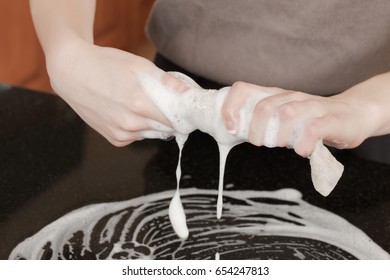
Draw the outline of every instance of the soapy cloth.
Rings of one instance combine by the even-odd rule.
[[[233,134],[226,129],[221,113],[221,109],[224,101],[231,87],[225,87],[219,90],[211,90],[203,89],[190,78],[182,73],[174,72],[170,72],[188,85],[189,89],[183,93],[175,93],[165,87],[159,80],[152,76],[144,74],[138,74],[138,79],[144,91],[157,107],[168,119],[172,123],[173,130],[159,123],[154,122],[150,124],[154,130],[144,132],[143,137],[148,138],[158,138],[162,139],[167,138],[173,135],[178,138],[186,139],[191,132],[197,129],[210,135],[217,141],[218,145],[222,145],[230,149],[236,145],[248,141],[249,126],[254,108],[257,102],[271,95],[271,93],[265,92],[259,92],[259,94],[248,99],[240,111],[240,123],[238,131]],[[327,148],[323,145],[322,141],[318,141],[315,146],[312,153],[309,157],[311,168],[311,176],[314,187],[321,195],[326,196],[333,190],[342,175],[344,167],[341,163],[336,160]],[[275,147],[278,131],[279,122],[277,116],[273,116],[268,122],[264,139],[264,145],[268,147]]]

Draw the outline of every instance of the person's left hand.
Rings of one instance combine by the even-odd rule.
[[[271,95],[259,101],[254,108],[252,119],[249,125],[248,141],[257,146],[263,146],[268,123],[272,119],[278,118],[279,123],[275,146],[294,148],[295,152],[303,157],[309,157],[317,141],[322,140],[328,145],[341,149],[346,148],[353,148],[357,146],[370,135],[366,107],[357,99],[351,98],[351,94],[342,94],[329,97],[316,96],[304,93],[275,88],[264,87],[242,82],[236,82],[232,87],[222,107],[222,113],[227,129],[231,131],[239,131],[240,117],[240,110],[248,98],[267,92]]]

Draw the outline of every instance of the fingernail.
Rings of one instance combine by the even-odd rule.
[[[227,119],[227,121],[225,118],[225,123],[227,131],[231,134],[234,135],[238,132],[237,131],[235,128],[235,125],[233,121],[231,119]]]

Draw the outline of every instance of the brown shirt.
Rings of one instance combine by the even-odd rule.
[[[235,81],[240,80],[266,86],[275,86],[314,94],[325,95],[341,92],[358,83],[380,73],[390,71],[390,1],[386,0],[296,0],[292,1],[280,0],[247,0],[243,1],[231,0],[157,0],[150,16],[147,29],[148,35],[161,54],[180,66],[192,72],[224,84],[231,84]]]

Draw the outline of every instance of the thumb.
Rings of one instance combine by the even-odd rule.
[[[202,89],[195,81],[186,75],[182,73],[178,72],[164,72],[163,76],[162,77],[162,82],[164,86],[168,89],[173,91],[177,93],[183,93],[190,89],[191,88],[195,88]]]

